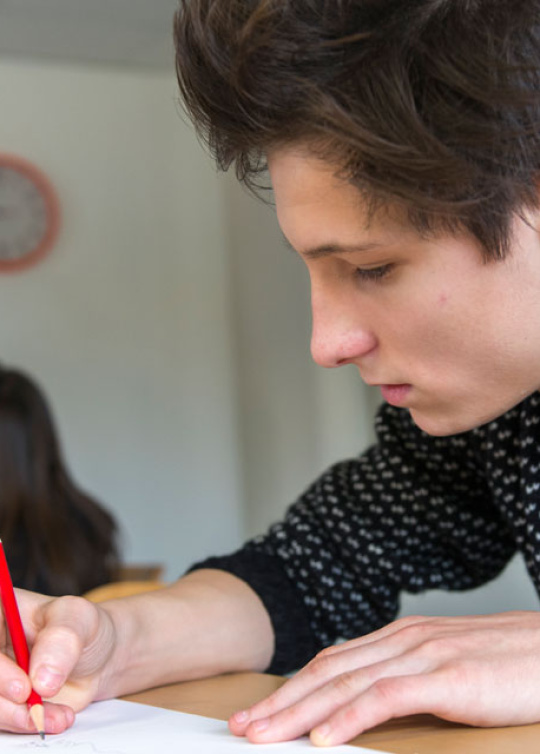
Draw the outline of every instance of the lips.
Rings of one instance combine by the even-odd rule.
[[[406,405],[407,399],[411,389],[411,384],[388,384],[384,385],[379,385],[383,399],[390,404],[396,406],[402,406]]]

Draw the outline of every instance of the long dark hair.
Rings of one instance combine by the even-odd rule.
[[[411,224],[421,232],[466,231],[481,242],[486,258],[502,258],[510,247],[513,214],[538,206],[538,174],[540,163],[540,0],[181,0],[175,23],[177,73],[183,102],[198,131],[224,169],[234,163],[239,178],[254,187],[266,168],[266,153],[273,148],[298,144],[331,163],[362,192],[373,212],[394,205],[405,211]]]
[[[74,484],[64,463],[51,412],[43,395],[35,383],[21,371],[0,368],[0,536],[4,544],[15,585],[56,595],[65,594],[81,594],[92,588],[115,578],[118,566],[117,525],[112,515]]]

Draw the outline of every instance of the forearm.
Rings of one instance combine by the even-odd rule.
[[[268,665],[273,654],[274,638],[269,616],[255,592],[241,580],[225,572],[207,569],[193,572],[169,587],[137,596],[102,603],[102,607],[108,612],[115,630],[115,646],[110,660],[102,673],[96,698],[108,698],[167,683],[235,671],[264,670]]]

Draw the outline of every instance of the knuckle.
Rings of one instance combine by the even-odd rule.
[[[281,694],[277,693],[281,690],[278,689],[278,691],[274,692],[262,701],[251,706],[250,709],[253,717],[272,715],[281,709]]]
[[[81,596],[67,595],[58,598],[55,602],[55,608],[58,613],[82,615],[93,612],[93,604]]]
[[[384,707],[392,707],[399,695],[399,681],[395,678],[390,677],[388,678],[382,678],[374,682],[372,688],[372,692]]]
[[[415,626],[425,623],[426,619],[424,616],[418,615],[410,615],[397,619],[394,624],[397,627],[403,628]]]
[[[290,729],[294,728],[298,724],[300,717],[300,713],[297,705],[293,705],[279,711],[276,715],[276,719],[281,726],[286,729]]]
[[[50,611],[49,615],[53,617],[52,624],[58,628],[62,627],[76,634],[88,633],[94,629],[98,615],[98,611],[97,606],[82,597],[74,596],[63,596],[55,600],[50,606]]]
[[[397,630],[395,634],[396,641],[404,642],[408,644],[417,644],[421,642],[425,642],[432,632],[432,625],[426,620],[421,620],[417,618],[414,621],[409,618],[404,618],[396,622]]]
[[[332,689],[341,697],[349,697],[355,693],[357,685],[356,680],[356,673],[353,671],[349,671],[341,674],[332,681]]]
[[[452,649],[452,645],[446,637],[430,636],[423,641],[417,651],[424,657],[430,660],[447,658]]]
[[[347,731],[353,734],[357,731],[360,723],[361,714],[356,704],[351,704],[346,707],[343,711],[342,716],[342,723]]]
[[[321,652],[312,660],[308,664],[305,669],[310,678],[314,679],[316,681],[323,681],[332,675],[332,670],[334,659],[333,655],[325,649]]]
[[[329,645],[318,652],[317,657],[326,657],[334,655],[341,650],[339,645]]]
[[[440,673],[444,678],[445,684],[459,688],[467,688],[474,680],[477,676],[477,671],[474,664],[469,661],[459,660],[454,660],[451,662],[447,663],[441,668]]]
[[[460,658],[464,653],[464,647],[462,637],[453,635],[431,635],[424,638],[414,651],[420,659],[427,663],[431,667],[440,667],[454,663],[458,663]]]

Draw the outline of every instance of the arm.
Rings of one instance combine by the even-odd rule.
[[[341,462],[329,469],[290,507],[284,519],[273,526],[268,533],[249,542],[237,554],[205,561],[201,565],[230,571],[248,583],[260,595],[271,618],[277,645],[269,670],[278,673],[294,671],[310,660],[317,652],[341,639],[352,639],[385,626],[398,615],[400,591],[418,592],[429,589],[472,589],[497,576],[515,551],[514,537],[495,502],[486,480],[483,433],[452,438],[431,438],[416,427],[407,412],[384,405],[377,419],[378,443],[360,457]]]
[[[58,733],[73,723],[74,713],[95,700],[103,699],[166,683],[225,672],[263,669],[269,662],[273,649],[273,634],[268,616],[257,595],[243,582],[230,574],[203,569],[162,590],[95,605],[83,599],[70,597],[53,599],[30,593],[19,592],[18,598],[31,649],[30,679],[5,655],[0,656],[0,729],[20,732],[35,732],[24,703],[30,692],[30,682],[44,700],[55,700],[46,704],[46,733]]]
[[[104,673],[97,698],[108,698],[167,683],[235,671],[262,670],[268,665],[273,649],[273,634],[268,616],[259,598],[246,583],[230,574],[216,570],[206,569],[189,574],[168,588],[132,598],[111,601],[103,604],[112,619],[118,639],[116,651]]]

